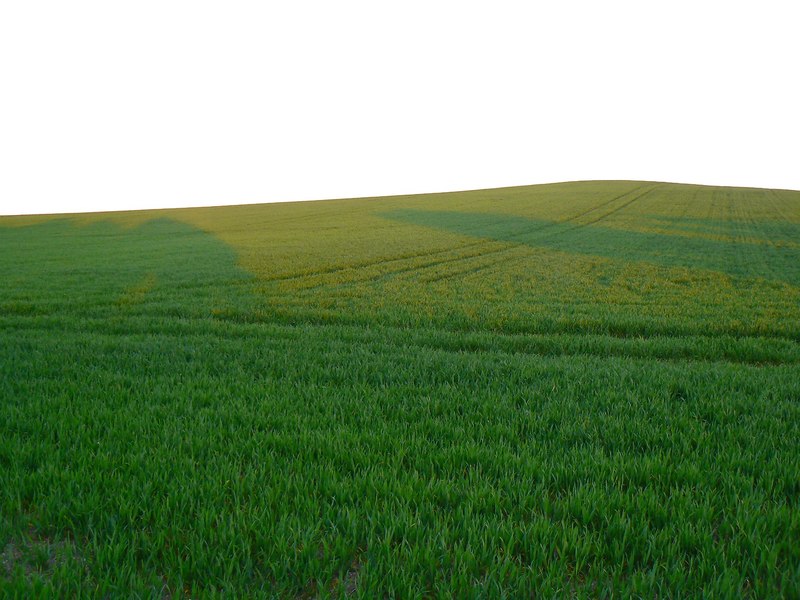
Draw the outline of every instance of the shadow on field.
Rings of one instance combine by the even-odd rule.
[[[48,314],[55,312],[79,313],[85,316],[107,316],[117,314],[140,314],[181,317],[196,317],[249,307],[252,301],[249,286],[252,276],[237,266],[235,251],[217,238],[187,224],[168,219],[156,219],[130,229],[107,221],[78,226],[67,218],[30,226],[0,229],[0,270],[8,284],[0,294],[0,305],[5,313]]]
[[[683,216],[679,217],[663,215],[648,214],[642,215],[643,225],[665,229],[676,234],[692,234],[728,236],[735,238],[746,238],[755,239],[761,242],[797,244],[800,240],[800,224],[787,221],[766,220],[762,221],[744,221],[715,219]]]
[[[383,217],[416,225],[431,227],[474,237],[521,244],[564,252],[598,256],[629,261],[644,261],[667,267],[676,266],[714,270],[735,277],[759,278],[800,285],[800,248],[765,242],[800,240],[800,227],[793,224],[748,224],[749,230],[742,230],[743,224],[735,231],[741,236],[747,234],[766,243],[750,243],[732,242],[664,233],[631,231],[606,227],[595,224],[585,225],[532,219],[515,215],[405,209],[381,213]],[[699,228],[730,231],[732,226],[723,222],[715,222],[691,220],[681,223],[676,219],[669,219],[670,228],[676,230],[684,226],[688,230]],[[778,239],[771,237],[774,232]]]

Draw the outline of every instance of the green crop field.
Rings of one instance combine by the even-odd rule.
[[[231,207],[0,219],[0,596],[31,597],[519,598],[524,597],[800,597],[800,192],[629,182],[583,182],[430,195]]]

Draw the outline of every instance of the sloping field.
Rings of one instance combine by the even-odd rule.
[[[0,595],[187,597],[657,597],[797,597],[800,575],[800,192],[629,182],[585,182],[445,194],[219,208],[0,219]]]

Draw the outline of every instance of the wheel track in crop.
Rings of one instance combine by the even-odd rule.
[[[405,273],[420,272],[446,264],[456,264],[468,261],[480,259],[517,249],[521,246],[510,241],[512,245],[501,248],[489,250],[487,252],[471,254],[467,256],[458,256],[442,260],[433,261],[422,265],[414,265],[390,271],[334,284],[338,287],[343,288],[366,284],[374,284]],[[303,289],[308,290],[318,289],[330,285],[330,283],[323,282]],[[436,277],[427,281],[420,277],[420,281],[432,282],[450,278],[449,273],[440,277]],[[479,245],[488,245],[504,242],[496,240],[483,240]],[[499,264],[515,257],[509,257],[490,264]],[[473,272],[472,268],[464,272]]]
[[[450,273],[446,273],[429,277],[422,276],[422,271],[445,264],[455,264],[485,258],[493,255],[502,254],[528,246],[524,244],[514,244],[510,246],[493,250],[483,253],[472,254],[468,256],[461,256],[450,259],[428,263],[424,265],[416,265],[388,272],[339,283],[334,285],[341,289],[348,288],[367,283],[377,283],[402,274],[416,271],[420,272],[419,281],[423,283],[435,283],[455,278],[462,275],[468,276],[498,265],[527,260],[529,256],[506,256],[487,264],[465,269]],[[305,292],[325,287],[330,283],[321,283],[304,289]],[[492,240],[486,243],[493,243],[496,241]]]
[[[303,289],[309,291],[332,285],[345,289],[360,285],[375,283],[400,275],[416,271],[420,272],[446,264],[456,265],[465,262],[479,260],[495,255],[503,255],[525,245],[533,247],[536,240],[546,240],[573,231],[588,227],[624,210],[663,185],[654,185],[642,185],[605,201],[598,205],[571,216],[567,219],[533,227],[500,240],[490,238],[453,248],[426,253],[419,253],[387,260],[375,261],[357,266],[339,267],[310,275],[306,274],[291,277],[291,279],[303,279],[351,270],[356,272],[361,268],[440,255],[445,253],[462,251],[469,248],[486,247],[493,243],[507,243],[511,245],[481,252],[418,264],[349,280],[344,282],[323,282]],[[512,256],[474,267],[440,275],[429,278],[420,277],[426,284],[443,281],[461,276],[468,276],[513,261],[520,261],[524,258]],[[581,217],[606,207],[632,194],[635,195],[624,202],[587,223],[577,223],[565,230],[551,231],[553,227],[574,222]],[[533,240],[520,242],[519,238],[529,238],[535,232],[540,233]]]
[[[580,218],[591,213],[601,209],[627,196],[635,193],[644,188],[649,187],[648,192],[661,186],[657,185],[646,186],[648,185],[641,185],[616,196],[589,209],[558,222],[559,223],[565,223],[575,221]],[[633,202],[632,200],[611,211],[605,215],[596,220],[600,220]],[[594,220],[587,225],[595,222]]]
[[[614,209],[587,223],[579,223],[565,230],[553,231],[551,235],[547,234],[552,227],[575,221],[580,218],[629,195],[641,190],[648,186],[640,186],[623,194],[617,196],[597,206],[561,221],[555,222],[513,235],[504,240],[513,243],[514,239],[529,235],[535,232],[546,234],[536,236],[533,241],[553,238],[594,224],[624,209],[651,192],[661,186],[655,184]],[[500,260],[452,275],[448,274],[434,279],[435,282],[453,278],[461,274],[470,275],[515,259],[512,257],[505,260]],[[519,246],[515,245],[508,248],[500,249],[494,252],[506,252]],[[521,244],[532,246],[530,242],[521,242]]]
[[[460,277],[463,278],[497,266],[498,265],[524,261],[530,257],[524,256],[506,256],[485,265],[479,265],[475,267],[451,273],[447,273],[429,278],[420,277],[420,280],[425,283],[436,283]],[[506,250],[516,249],[519,246],[515,246]]]
[[[352,271],[356,273],[366,268],[375,267],[379,268],[383,265],[417,259],[422,259],[482,246],[487,246],[498,242],[494,240],[482,240],[454,248],[450,248],[427,253],[421,253],[384,260],[375,261],[352,266],[340,267],[318,271],[313,273],[268,280],[272,282],[277,281],[281,282],[322,277]],[[467,256],[458,256],[431,261],[424,264],[415,264],[360,278],[356,278],[341,282],[323,282],[303,288],[306,291],[312,290],[331,285],[336,285],[340,287],[366,283],[376,281],[405,273],[438,266],[444,264],[483,257],[496,251],[482,253],[478,252]]]
[[[505,253],[515,249],[522,245],[532,246],[529,242],[521,242],[515,241],[537,232],[542,233],[562,224],[576,221],[581,217],[596,211],[648,186],[639,186],[633,189],[618,195],[591,208],[563,220],[536,226],[498,241],[507,242],[515,245],[490,251],[480,256],[486,256],[493,254]],[[445,274],[428,281],[441,281],[454,278],[461,274],[471,275],[500,264],[515,260],[521,260],[521,257],[510,257],[471,269],[452,274]],[[591,222],[567,229],[569,231],[600,221],[608,216],[621,210],[660,186],[660,185],[650,187],[642,193]],[[547,239],[553,236],[539,235],[537,239]],[[564,232],[564,231],[554,232],[555,236]],[[468,260],[475,257],[471,256],[462,260]]]
[[[626,201],[619,206],[614,208],[606,213],[586,223],[577,223],[569,228],[553,232],[553,236],[562,235],[569,232],[588,227],[606,219],[610,216],[618,213],[623,210],[661,186],[655,185],[648,188],[641,193]],[[647,186],[641,186],[629,193],[634,193]],[[575,217],[559,223],[575,221]],[[620,199],[629,194],[627,194],[615,199]]]
[[[337,265],[312,271],[274,276],[261,278],[262,282],[280,282],[328,275],[350,270],[356,270],[397,262],[432,256],[461,250],[490,243],[494,240],[486,240],[482,239],[477,241],[464,244],[456,247],[452,247],[426,252],[406,254],[392,258],[384,258],[347,265]]]
[[[560,221],[535,226],[500,239],[488,238],[454,247],[410,254],[352,265],[338,266],[306,273],[270,278],[266,280],[271,282],[310,279],[349,271],[355,276],[347,281],[335,282],[325,281],[303,288],[307,292],[333,285],[340,288],[351,288],[359,285],[372,284],[408,273],[419,272],[421,282],[432,283],[474,274],[511,261],[521,261],[522,257],[511,256],[465,269],[461,269],[427,278],[421,275],[425,271],[448,264],[454,267],[460,264],[508,254],[522,245],[535,246],[537,240],[549,240],[591,226],[621,212],[664,185],[656,184],[638,186],[590,208]],[[626,201],[587,222],[575,222],[581,218],[611,205],[622,199]],[[449,253],[462,253],[460,255],[409,265],[408,261],[437,257]],[[357,271],[377,267],[381,272],[359,276]],[[552,229],[566,223],[575,223],[570,228],[557,230]],[[505,247],[491,248],[494,243],[505,243]],[[383,268],[395,264],[401,268],[383,270]],[[468,252],[476,248],[486,251]]]
[[[263,282],[280,282],[328,275],[350,270],[356,270],[386,264],[414,259],[434,256],[450,252],[455,252],[474,247],[506,242],[515,243],[515,240],[521,237],[528,236],[537,231],[542,231],[559,224],[571,222],[585,215],[600,209],[647,186],[639,186],[633,189],[617,195],[587,210],[582,211],[563,220],[536,226],[511,236],[507,239],[502,240],[488,239],[482,239],[455,247],[441,249],[430,252],[423,252],[407,254],[392,258],[385,258],[348,265],[338,265],[307,272],[286,274],[262,278]],[[484,255],[506,251],[511,248],[503,248],[480,254]],[[413,269],[404,268],[397,271],[399,273],[406,272]],[[463,258],[467,260],[477,255],[471,255]]]

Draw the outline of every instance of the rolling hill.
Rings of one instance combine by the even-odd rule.
[[[0,218],[0,591],[21,595],[98,596],[437,597],[786,596],[800,585],[800,192],[625,181],[596,181],[411,196],[191,209]]]

